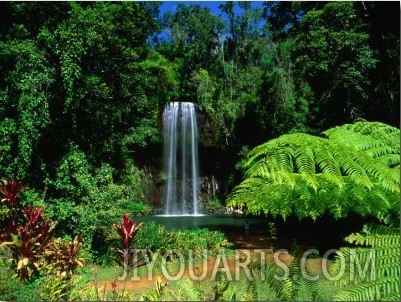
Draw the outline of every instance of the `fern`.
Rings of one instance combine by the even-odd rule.
[[[163,297],[164,299],[176,301],[184,301],[182,300],[196,301],[201,300],[202,296],[202,293],[196,285],[195,282],[187,278],[183,278],[173,282],[169,285],[173,288],[171,290],[167,290],[165,295]]]
[[[268,293],[267,300],[276,301],[304,301],[327,300],[331,300],[333,291],[336,287],[331,284],[329,289],[324,280],[309,280],[303,276],[301,271],[300,258],[294,258],[288,268],[288,275],[284,277],[283,273],[275,266],[271,265],[266,265],[265,272],[266,276],[265,281],[261,281],[261,288],[265,294],[263,298],[266,299],[266,293]]]
[[[351,142],[352,145],[362,147],[362,150],[368,150],[369,142],[371,145],[373,141],[379,142],[379,145],[385,147],[390,147],[393,151],[388,153],[400,154],[400,130],[394,127],[378,122],[372,122],[360,121],[353,124],[346,124],[339,127],[334,127],[322,133],[331,139],[335,137],[338,139],[345,136],[340,132],[344,131],[348,131],[360,135],[362,143],[358,139]]]
[[[247,279],[247,284],[246,289],[242,296],[242,301],[254,301],[258,300],[257,283],[254,277],[251,279]]]
[[[334,274],[339,274],[343,268],[344,275],[335,283],[344,288],[335,295],[335,299],[343,301],[382,300],[400,300],[400,242],[399,229],[382,226],[369,225],[364,227],[363,232],[352,234],[345,238],[346,242],[360,246],[356,248],[340,248],[339,257],[333,269]]]
[[[323,138],[301,133],[283,135],[254,148],[242,162],[245,178],[242,183],[235,187],[227,199],[227,206],[243,207],[253,214],[267,213],[284,217],[295,215],[300,218],[309,217],[316,218],[327,212],[338,218],[347,216],[351,211],[363,216],[372,215],[385,222],[387,212],[391,217],[399,215],[400,173],[400,148],[399,144],[400,132],[396,128],[380,123],[359,122],[332,128],[323,133]]]

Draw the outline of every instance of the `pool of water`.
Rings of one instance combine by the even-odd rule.
[[[243,228],[246,221],[250,222],[251,227],[254,227],[262,225],[266,225],[266,221],[262,218],[246,218],[230,216],[200,215],[156,215],[152,216],[147,216],[135,217],[135,222],[146,222],[153,221],[164,226],[167,229],[199,228],[208,228],[212,230],[226,230]]]

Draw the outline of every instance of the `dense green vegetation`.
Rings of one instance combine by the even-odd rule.
[[[358,122],[332,128],[322,133],[324,137],[315,136],[302,133],[287,134],[263,144],[252,150],[242,164],[245,171],[245,180],[237,186],[229,197],[228,205],[246,207],[249,212],[279,215],[285,218],[294,215],[301,219],[308,217],[316,218],[328,212],[336,218],[346,217],[352,212],[365,216],[370,216],[395,224],[399,219],[400,203],[400,133],[399,129],[380,123]]]
[[[399,4],[391,2],[266,2],[255,5],[251,2],[221,2],[219,16],[211,14],[208,7],[179,3],[174,11],[160,15],[160,2],[1,2],[0,9],[0,179],[10,179],[2,184],[0,242],[12,261],[0,259],[0,269],[6,268],[0,287],[0,299],[45,300],[83,297],[78,284],[50,276],[59,273],[70,243],[89,263],[110,264],[110,248],[118,246],[118,236],[111,227],[121,221],[122,214],[141,215],[153,211],[148,199],[149,183],[163,180],[159,172],[161,165],[161,116],[166,103],[172,101],[196,102],[199,115],[201,156],[205,156],[204,171],[220,176],[231,193],[228,199],[229,205],[247,208],[250,213],[316,218],[328,213],[337,218],[346,217],[352,213],[371,218],[386,226],[367,228],[360,234],[347,236],[348,243],[365,244],[379,251],[377,257],[381,286],[367,280],[353,284],[335,284],[343,289],[335,297],[339,299],[389,299],[400,296],[395,285],[399,279],[399,270],[395,270],[397,244],[392,240],[399,232],[400,137],[399,76],[400,31]],[[215,252],[226,245],[224,234],[204,230],[167,231],[161,226],[150,224],[141,227],[136,235],[138,247],[155,250],[206,248]],[[259,296],[258,291],[264,284],[248,284],[240,299],[332,299],[317,294],[315,289],[326,284],[307,285],[299,281],[272,285],[272,296]],[[196,289],[194,285],[183,281],[178,286],[193,290],[179,297],[199,300],[209,294]],[[20,191],[18,206],[8,194],[22,188],[17,179],[31,189]],[[30,260],[21,254],[23,240],[32,245]],[[216,286],[213,298],[233,298],[232,292],[224,292]],[[388,262],[382,259],[383,247],[392,247]],[[149,299],[163,297],[160,285],[155,295],[141,297]],[[354,249],[363,260],[364,249],[359,247]],[[43,267],[48,267],[48,274],[39,273]],[[65,270],[69,277],[75,266]],[[16,272],[21,280],[11,278]],[[11,190],[10,183],[20,185]]]
[[[400,296],[400,263],[399,259],[400,243],[400,133],[399,129],[377,122],[358,122],[335,127],[325,131],[319,136],[301,133],[287,134],[255,147],[239,165],[244,169],[245,179],[233,191],[228,200],[228,205],[243,208],[252,213],[286,217],[293,215],[300,219],[308,217],[315,219],[327,213],[337,218],[346,217],[354,213],[364,217],[372,217],[375,224],[365,226],[361,233],[349,235],[345,240],[358,247],[343,247],[337,254],[337,258],[332,273],[345,272],[336,282],[325,286],[339,286],[328,300],[352,301],[377,300],[398,300]],[[319,296],[311,296],[316,285],[301,279],[285,291],[287,301],[299,298],[290,294],[300,292],[306,295],[308,301]],[[359,275],[355,272],[355,264],[365,268],[365,274]]]

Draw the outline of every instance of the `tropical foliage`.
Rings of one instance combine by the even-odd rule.
[[[128,265],[138,266],[143,263],[142,258],[136,259],[134,264],[133,262],[135,255],[135,250],[133,245],[136,235],[141,227],[143,223],[137,224],[129,218],[129,214],[125,213],[123,216],[123,222],[119,224],[113,224],[113,227],[117,232],[120,238],[121,248],[119,249],[114,249],[120,257],[115,259],[118,263],[126,269]]]
[[[2,180],[0,190],[2,196],[0,212],[2,215],[0,225],[0,251],[6,255],[9,263],[4,268],[15,272],[13,277],[21,280],[22,282],[29,283],[33,282],[41,276],[47,278],[47,282],[55,282],[57,288],[54,288],[50,291],[53,299],[62,299],[66,294],[67,286],[71,279],[74,271],[79,267],[83,267],[84,261],[80,256],[79,252],[82,245],[80,238],[76,237],[71,241],[63,240],[59,238],[53,238],[53,231],[57,222],[49,220],[44,213],[44,206],[34,207],[31,205],[24,207],[19,202],[17,198],[23,190],[27,189],[21,182],[13,180]],[[5,205],[7,207],[5,211],[2,210]],[[0,263],[3,269],[4,263]],[[54,278],[58,278],[56,283]]]
[[[177,251],[187,258],[192,257],[197,258],[203,256],[204,251],[207,250],[210,255],[215,255],[221,251],[229,248],[233,245],[228,240],[225,234],[220,231],[212,231],[206,228],[196,229],[176,229],[168,230],[163,226],[152,221],[144,224],[142,228],[138,232],[136,239],[135,248],[145,250],[151,255],[158,253],[161,255],[167,254],[171,251]],[[177,255],[172,254],[172,260],[176,260],[175,258]]]
[[[160,14],[160,2],[91,2],[81,3],[1,2],[0,9],[8,16],[0,22],[0,169],[0,175],[22,179],[45,201],[51,219],[57,219],[56,234],[73,236],[75,228],[88,245],[104,234],[100,222],[116,223],[121,212],[130,212],[131,206],[123,207],[124,203],[155,202],[149,184],[157,186],[157,170],[161,168],[160,119],[165,103],[169,101],[191,101],[197,103],[201,123],[201,146],[209,156],[204,171],[213,170],[226,183],[227,191],[235,184],[236,173],[233,167],[241,147],[253,147],[281,134],[297,132],[316,133],[333,126],[351,122],[358,117],[385,122],[393,126],[399,124],[399,29],[396,3],[387,2],[293,2],[227,2],[220,5],[221,17],[210,13],[210,9],[197,4],[179,3],[174,11]],[[87,207],[93,209],[94,214],[86,220]],[[106,175],[108,182],[99,181]]]
[[[0,298],[6,300],[42,300],[79,299],[71,284],[81,281],[70,276],[83,263],[80,255],[84,249],[88,260],[107,264],[110,247],[119,245],[118,233],[109,231],[113,223],[124,237],[125,247],[131,246],[133,240],[128,227],[118,224],[122,213],[129,213],[132,217],[148,213],[159,204],[163,178],[161,174],[161,114],[168,101],[191,101],[196,103],[200,125],[200,154],[205,174],[217,176],[223,189],[216,198],[221,200],[242,180],[228,198],[228,205],[246,208],[250,213],[317,218],[328,212],[338,219],[354,212],[363,216],[374,217],[388,226],[399,225],[400,152],[398,127],[400,116],[399,70],[400,52],[399,5],[393,2],[290,2],[286,1],[246,2],[220,2],[220,16],[203,5],[178,3],[175,10],[162,14],[163,3],[150,1],[105,2],[26,2],[1,1],[0,6],[0,161],[0,175],[8,180],[1,183],[0,222],[0,242],[5,256],[0,263],[6,270],[0,277]],[[204,230],[182,230],[168,231],[157,225],[145,224],[135,233],[136,245],[149,251],[176,249],[187,253],[189,249],[207,248],[214,252],[229,246],[223,233]],[[392,287],[397,278],[383,281],[389,288],[376,290],[370,283],[347,284],[338,299],[366,288],[374,299],[395,298]],[[278,299],[318,298],[316,291],[306,291],[307,284],[276,284]],[[182,281],[175,297],[204,298],[200,292],[190,293],[197,286]],[[226,283],[221,282],[207,299],[234,298],[232,292],[222,292]],[[241,149],[243,153],[255,147],[240,164],[244,178],[234,169]],[[255,294],[255,289],[263,285],[247,284],[249,290],[241,298],[262,297]],[[391,247],[393,242],[382,233],[377,236]],[[159,283],[156,298],[165,288]],[[29,190],[14,178],[29,184]],[[98,293],[86,297],[100,298]]]
[[[245,207],[251,213],[264,213],[286,217],[294,215],[300,218],[309,217],[316,218],[327,212],[338,218],[347,216],[351,211],[364,216],[374,216],[380,219],[395,218],[399,217],[400,151],[399,139],[400,135],[399,129],[378,122],[372,123],[361,121],[351,125],[347,124],[340,127],[336,127],[323,132],[322,136],[315,136],[301,133],[289,134],[281,136],[257,147],[250,152],[242,163],[245,173],[245,180],[236,187],[228,199],[228,206]]]
[[[351,234],[345,240],[349,243],[359,246],[355,248],[345,247],[341,248],[338,254],[338,260],[333,270],[334,275],[341,273],[341,277],[335,282],[343,288],[334,296],[335,300],[344,301],[363,301],[372,300],[396,301],[400,300],[400,260],[399,256],[400,248],[400,228],[390,228],[386,226],[367,225],[361,233]]]

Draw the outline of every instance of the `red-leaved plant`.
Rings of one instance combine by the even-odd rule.
[[[18,203],[17,202],[17,198],[23,190],[28,189],[19,181],[10,179],[8,180],[0,180],[0,206],[5,204],[7,210],[2,213],[3,214],[0,218],[0,242],[2,241],[11,239],[11,234],[16,233],[16,228],[18,224],[18,215],[16,207]]]
[[[23,217],[25,218],[15,226],[15,230],[10,234],[12,239],[13,240],[4,242],[3,245],[8,245],[11,251],[13,259],[15,263],[18,276],[23,280],[28,280],[35,274],[37,274],[44,263],[43,255],[52,237],[51,233],[57,222],[45,219],[42,214],[44,207],[33,208],[33,207],[29,205],[21,211]]]
[[[81,245],[76,239],[71,244],[74,246],[72,250],[63,245],[60,246],[53,242],[53,230],[57,222],[49,220],[43,215],[44,206],[38,207],[33,207],[29,205],[22,209],[16,199],[22,191],[26,189],[21,182],[13,180],[0,181],[0,195],[2,196],[1,203],[6,205],[9,209],[7,216],[0,220],[0,248],[8,246],[11,254],[10,257],[16,270],[18,277],[23,280],[29,280],[39,273],[40,269],[46,266],[52,265],[53,258],[53,252],[62,254],[63,256],[56,259],[55,267],[60,267],[60,261],[66,261],[70,262],[65,265],[68,275],[78,265],[82,265],[82,261],[77,260],[76,265],[73,263]],[[45,255],[50,256],[46,259]],[[58,252],[57,248],[61,249]]]
[[[19,181],[10,179],[8,180],[1,180],[0,183],[0,194],[4,197],[0,199],[0,202],[6,204],[10,209],[14,208],[17,204],[16,200],[18,196],[23,190],[27,189],[27,187],[24,187],[22,183]]]
[[[2,217],[0,217],[0,242],[6,240],[11,240],[11,234],[15,234],[17,227],[19,223],[18,210],[16,209],[17,205],[17,198],[22,191],[26,189],[20,181],[10,179],[8,180],[0,180],[0,205],[6,205],[6,210],[2,212]]]
[[[1,223],[0,240],[4,241],[0,247],[8,246],[10,250],[12,259],[19,278],[23,280],[31,279],[34,275],[38,274],[40,269],[43,265],[44,261],[43,255],[47,245],[50,241],[52,237],[52,231],[57,222],[46,219],[43,215],[44,207],[33,207],[30,205],[22,209],[18,203],[17,198],[23,190],[28,189],[20,181],[12,180],[1,180],[0,185],[0,193],[2,196],[1,203],[5,204],[9,209],[7,217],[3,218]]]
[[[52,272],[56,272],[56,276],[63,279],[71,279],[74,270],[79,266],[83,266],[85,261],[77,256],[83,243],[81,239],[77,236],[70,242],[60,239],[56,239],[50,242],[45,252],[50,264],[45,267]]]
[[[123,215],[123,222],[118,224],[113,224],[113,228],[117,231],[120,237],[120,241],[123,249],[111,249],[117,252],[120,256],[119,258],[115,258],[111,256],[110,257],[122,266],[126,268],[130,262],[131,264],[136,254],[136,250],[132,248],[136,235],[143,223],[136,224],[135,222],[130,219],[129,214],[125,213]],[[136,259],[134,264],[133,262],[133,266],[139,266],[144,265],[144,258],[143,257]]]

